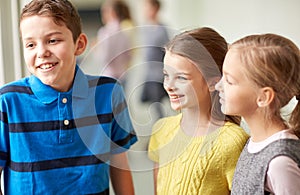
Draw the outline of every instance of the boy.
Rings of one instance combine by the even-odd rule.
[[[6,194],[109,194],[109,173],[116,194],[133,194],[133,184],[125,151],[137,141],[129,115],[128,110],[121,86],[113,79],[106,77],[86,76],[76,64],[76,57],[84,52],[87,44],[87,36],[82,33],[80,17],[70,2],[66,0],[33,0],[23,8],[20,20],[20,29],[24,50],[24,55],[27,66],[32,75],[28,77],[3,86],[0,90],[0,166],[4,173],[4,190]]]

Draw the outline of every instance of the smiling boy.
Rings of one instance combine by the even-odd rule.
[[[128,110],[122,88],[118,82],[111,78],[85,75],[76,64],[76,57],[84,52],[87,44],[87,36],[82,32],[80,17],[71,3],[66,0],[33,0],[23,8],[20,20],[20,29],[24,52],[24,56],[27,67],[32,75],[4,86],[0,90],[0,170],[4,172],[4,193],[10,194],[109,194],[109,174],[116,194],[134,194],[131,174],[126,155],[126,150],[137,141],[129,115]]]

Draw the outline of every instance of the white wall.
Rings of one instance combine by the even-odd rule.
[[[0,0],[0,30],[1,28],[0,37],[0,78],[0,85],[5,84],[3,83],[9,82],[22,77],[22,70],[20,46],[18,26],[18,0]]]
[[[258,33],[277,33],[292,39],[300,47],[300,24],[299,20],[300,16],[300,0],[285,0],[287,1],[279,0],[228,0],[224,1],[216,0],[202,0],[203,3],[201,25],[208,25],[216,27],[226,38],[230,42],[249,34]]]
[[[220,32],[230,43],[244,36],[255,33],[277,33],[292,39],[300,47],[300,24],[299,20],[300,16],[300,1],[298,0],[245,0],[191,0],[161,0],[163,6],[161,16],[162,20],[175,29],[180,30],[203,26],[209,26],[214,28]],[[143,1],[127,0],[130,5],[133,9],[133,14],[139,23],[142,21],[142,15],[140,7]]]

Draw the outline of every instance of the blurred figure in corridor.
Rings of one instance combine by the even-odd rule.
[[[143,27],[142,32],[142,38],[144,45],[144,60],[146,72],[145,79],[142,90],[141,101],[145,103],[155,103],[153,105],[156,111],[159,119],[164,116],[161,103],[164,97],[168,96],[167,95],[163,87],[163,60],[165,52],[164,51],[163,46],[168,42],[169,38],[168,33],[166,28],[159,20],[159,12],[161,4],[158,0],[145,0],[144,12],[147,25]]]
[[[131,38],[128,33],[124,30],[133,26],[128,5],[124,1],[120,0],[108,0],[104,2],[101,8],[101,12],[102,20],[104,26],[100,28],[97,35],[97,39],[96,52],[95,54],[97,61],[102,68],[100,74],[106,76],[112,77],[119,80],[124,86],[126,82],[126,71],[131,61],[132,57],[131,51],[132,43]]]

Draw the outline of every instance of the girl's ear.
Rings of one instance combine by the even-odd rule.
[[[80,55],[85,51],[87,44],[88,40],[87,42],[87,36],[83,33],[81,33],[78,38],[77,41],[76,46],[75,55]]]
[[[221,77],[217,76],[215,77],[213,77],[208,79],[208,83],[209,91],[212,92],[216,90],[215,85],[216,87],[216,84],[220,81]]]
[[[265,88],[261,88],[258,94],[257,101],[256,100],[258,107],[264,107],[269,106],[272,102],[274,100],[275,94],[274,90],[270,87],[263,87]]]

